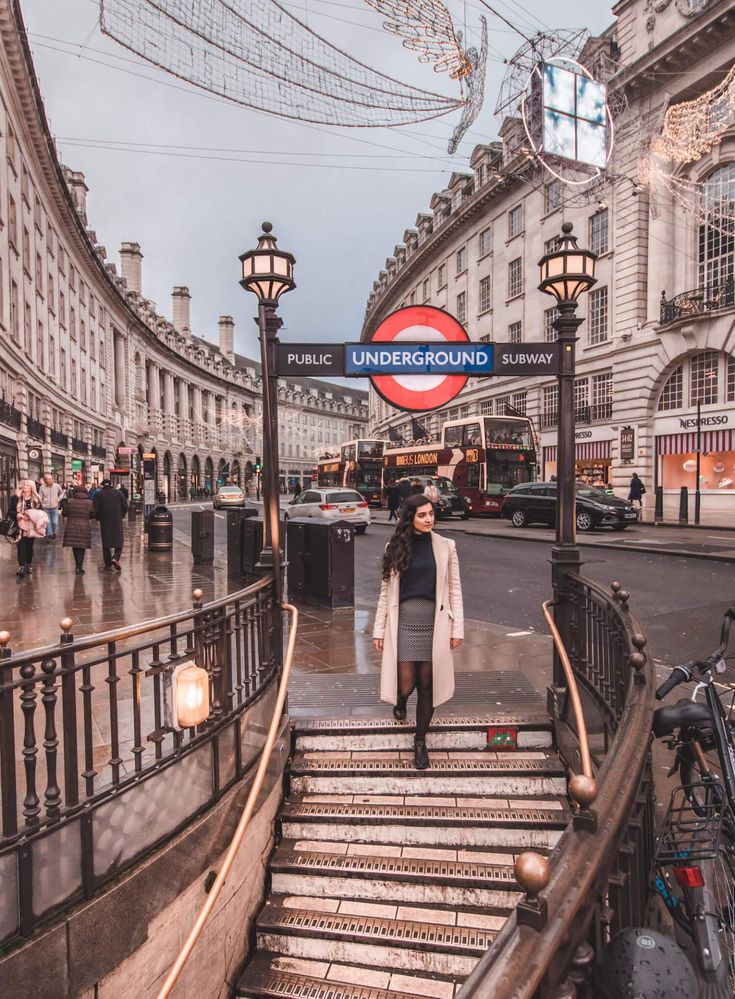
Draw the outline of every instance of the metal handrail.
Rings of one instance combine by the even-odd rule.
[[[563,668],[575,718],[583,772],[586,777],[594,780],[587,728],[578,687],[567,651],[549,608],[557,606],[557,602],[552,600],[546,600],[542,606],[543,613],[550,631]]]
[[[280,607],[291,614],[292,618],[284,664],[270,726],[255,776],[238,824],[220,869],[195,922],[190,931],[165,981],[157,995],[157,999],[168,999],[198,939],[224,885],[251,819],[257,799],[263,784],[278,731],[279,722],[284,708],[294,651],[298,624],[299,612],[292,604],[284,603]]]

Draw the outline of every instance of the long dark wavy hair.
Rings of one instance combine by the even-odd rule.
[[[403,502],[398,523],[394,533],[387,545],[383,556],[382,567],[382,579],[388,580],[392,571],[396,572],[400,575],[406,571],[411,560],[414,517],[417,509],[427,505],[433,505],[426,495],[419,493],[407,497]]]

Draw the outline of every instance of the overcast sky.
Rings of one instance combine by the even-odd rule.
[[[446,155],[447,140],[460,114],[403,128],[350,129],[308,125],[255,112],[212,97],[152,67],[100,33],[97,0],[21,0],[47,113],[64,163],[87,176],[89,221],[116,264],[121,241],[139,241],[143,254],[143,292],[170,318],[172,286],[187,285],[191,291],[193,332],[215,342],[219,314],[232,314],[236,323],[236,350],[257,357],[254,297],[239,288],[239,254],[255,245],[264,218],[272,222],[281,247],[295,254],[297,289],[282,299],[283,339],[310,341],[358,340],[368,293],[385,260],[420,211],[427,210],[432,193],[445,187],[452,170],[466,170],[474,145],[495,140],[500,122],[493,115],[507,59],[523,44],[523,38],[483,7],[481,0],[447,0],[455,22],[472,44],[479,41],[479,16],[488,15],[490,48],[484,109],[453,158]],[[381,27],[381,17],[360,0],[294,0],[285,5],[342,50],[407,83],[453,95],[458,85],[424,65]],[[505,0],[492,5],[526,35],[542,29],[586,27],[597,34],[613,20],[607,0],[558,0],[552,5],[545,0]],[[138,144],[138,150],[102,148],[105,142]],[[172,146],[161,154],[149,146]]]

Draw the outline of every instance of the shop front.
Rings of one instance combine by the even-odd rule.
[[[611,487],[611,449],[614,432],[609,426],[576,429],[575,436],[575,474],[578,482],[607,489]],[[557,476],[557,436],[542,434],[543,473],[544,480],[548,481]]]
[[[28,478],[36,483],[40,480],[43,473],[43,453],[41,448],[37,446],[29,446],[27,450]]]
[[[64,455],[52,452],[50,456],[50,464],[51,474],[54,480],[58,483],[64,485],[66,484],[65,472],[66,468],[66,459]]]
[[[701,520],[712,524],[735,525],[735,410],[703,412],[698,427],[696,413],[656,419],[654,423],[656,461],[655,466],[655,485],[663,487],[664,503],[664,520],[678,520],[682,487],[687,489],[690,523],[694,517],[694,498],[697,490],[698,444],[699,437],[699,487],[701,499]]]
[[[18,487],[17,445],[13,442],[0,437],[0,512],[3,516],[7,510],[10,498]]]

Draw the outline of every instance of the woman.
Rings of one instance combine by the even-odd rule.
[[[417,689],[415,765],[418,770],[429,766],[426,738],[434,708],[452,697],[454,690],[452,651],[462,644],[464,630],[462,594],[455,542],[433,533],[434,507],[424,494],[407,497],[403,504],[399,522],[383,556],[382,584],[373,633],[375,648],[382,654],[381,677],[381,699],[395,705],[392,713],[398,721],[406,718],[406,702],[413,690]]]
[[[94,516],[94,505],[87,490],[82,486],[75,486],[67,500],[63,514],[66,524],[64,534],[63,547],[72,547],[76,569],[76,574],[80,575],[84,574],[84,561],[87,549],[91,548],[91,520]]]
[[[41,508],[41,501],[34,483],[30,480],[24,480],[16,494],[9,499],[8,516],[16,519],[20,535],[16,548],[17,552],[18,565],[17,576],[22,577],[33,572],[32,564],[34,544],[35,539],[45,537],[48,521],[48,517]]]

